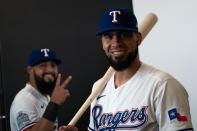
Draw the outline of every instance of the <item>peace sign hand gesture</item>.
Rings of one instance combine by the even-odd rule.
[[[72,78],[72,76],[68,76],[66,80],[61,84],[61,74],[58,74],[58,75],[55,87],[52,93],[51,98],[51,102],[53,102],[59,105],[60,105],[65,101],[68,96],[70,96],[69,90],[65,88],[67,87],[67,86],[70,82]]]

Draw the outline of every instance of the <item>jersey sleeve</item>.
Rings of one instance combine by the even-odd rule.
[[[190,111],[188,97],[188,95],[185,89],[184,88],[177,80],[173,79],[168,79],[160,84],[157,90],[157,92],[154,99],[154,103],[156,116],[157,121],[159,125],[159,130],[163,131],[180,130],[193,130],[192,125]]]
[[[11,118],[10,122],[12,131],[17,131],[15,130],[22,131],[23,131],[28,128],[35,124],[40,118],[38,114],[39,114],[36,109],[35,105],[29,101],[27,100],[22,101],[24,102],[20,101],[22,102],[17,102],[13,103],[10,111],[10,120]]]

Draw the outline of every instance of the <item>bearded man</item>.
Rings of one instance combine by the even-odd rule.
[[[66,99],[70,95],[69,90],[65,88],[71,80],[72,78],[70,75],[61,85],[61,75],[59,72],[59,65],[61,64],[61,60],[57,57],[54,51],[50,49],[45,48],[43,49],[37,49],[33,50],[29,58],[27,69],[28,75],[29,75],[29,79],[25,86],[15,97],[12,103],[10,111],[10,125],[12,131],[49,131],[58,130],[58,122],[57,119],[58,108]],[[64,131],[77,131],[77,128],[73,126],[61,126],[59,130]]]

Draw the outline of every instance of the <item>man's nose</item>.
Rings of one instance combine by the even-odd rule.
[[[53,72],[54,71],[54,67],[52,65],[48,64],[45,69],[46,72]]]
[[[122,40],[120,36],[116,34],[114,36],[113,34],[112,40],[112,44],[117,45],[121,44],[121,40]]]

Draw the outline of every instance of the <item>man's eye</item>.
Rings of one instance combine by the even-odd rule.
[[[115,36],[119,39],[125,39],[130,38],[134,35],[132,34],[134,33],[125,31],[122,31],[114,33],[107,32],[102,34],[102,38],[103,37],[106,39],[111,39]]]
[[[53,66],[53,68],[57,66],[57,64],[56,63],[52,63],[51,66],[52,68]]]
[[[120,34],[121,38],[127,38],[132,37],[132,33],[130,32],[121,32],[121,36]]]
[[[112,38],[112,35],[108,33],[104,33],[103,36],[103,37],[108,38]]]
[[[47,65],[45,64],[39,64],[39,67],[45,67]]]

